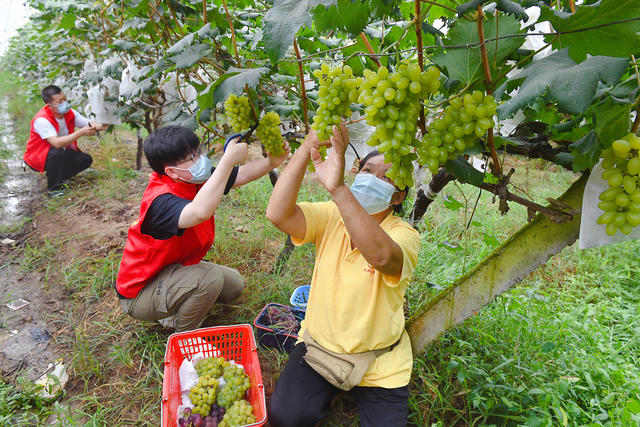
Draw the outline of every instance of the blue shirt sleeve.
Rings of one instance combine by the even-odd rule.
[[[179,217],[184,208],[191,200],[180,197],[170,193],[165,193],[155,198],[151,204],[146,214],[141,227],[141,232],[154,238],[160,240],[165,240],[175,236],[183,235],[184,229],[178,228]],[[224,194],[228,194],[235,182],[238,172],[238,166],[233,168],[226,185]]]

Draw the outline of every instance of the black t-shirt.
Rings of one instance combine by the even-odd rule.
[[[180,197],[170,193],[165,193],[155,198],[151,204],[142,223],[141,230],[142,234],[146,234],[151,236],[156,239],[163,240],[168,239],[176,235],[183,235],[184,229],[178,229],[179,216],[184,208],[191,200]],[[230,191],[236,181],[238,170],[238,165],[232,169],[224,191],[225,196]]]

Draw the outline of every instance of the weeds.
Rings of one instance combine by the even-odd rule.
[[[418,426],[511,425],[545,426],[556,425],[630,426],[640,424],[640,300],[638,294],[640,245],[638,241],[582,251],[570,246],[471,319],[444,334],[415,359],[410,398],[410,424]],[[65,230],[65,237],[30,239],[22,249],[21,270],[43,273],[45,280],[63,284],[71,299],[71,307],[52,317],[59,330],[56,342],[71,362],[71,378],[65,400],[50,407],[32,399],[29,389],[16,390],[0,382],[0,425],[27,412],[31,424],[54,412],[58,425],[158,425],[164,354],[168,333],[153,322],[139,322],[122,315],[113,288],[124,240],[120,235],[105,243],[92,233]],[[287,304],[295,287],[310,283],[315,253],[311,244],[296,248],[283,269],[273,273],[274,262],[286,239],[263,215],[272,189],[267,177],[230,192],[216,213],[216,241],[205,259],[239,269],[247,284],[239,302],[217,306],[203,326],[250,323],[268,302]],[[525,209],[514,205],[507,217],[499,217],[492,195],[481,193],[476,211],[470,215],[479,191],[464,186],[447,188],[430,208],[421,226],[423,240],[415,275],[407,294],[409,316],[419,312],[431,295],[461,276],[527,221]],[[135,215],[149,170],[134,171],[135,136],[119,129],[117,144],[112,133],[90,142],[94,170],[76,177],[67,196],[47,201],[43,213],[57,218],[93,209],[115,225],[122,215]],[[551,173],[534,161],[525,165],[515,184],[540,190],[532,196],[538,201],[560,194],[576,176],[559,170]],[[270,349],[260,349],[259,353],[268,386],[272,388],[288,357]],[[358,425],[357,411],[349,398],[340,398],[324,425]],[[309,179],[303,183],[299,200],[327,200],[327,193]]]

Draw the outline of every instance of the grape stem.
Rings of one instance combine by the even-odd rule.
[[[417,44],[418,64],[422,72],[424,69],[423,55],[422,30],[421,25],[422,21],[421,14],[421,0],[415,0],[415,19],[414,17],[415,24]],[[419,115],[418,124],[421,131],[422,135],[426,134],[425,118],[424,111],[424,107],[421,103]]]
[[[222,0],[223,5],[225,10],[226,17],[229,24],[229,27],[231,32],[232,44],[234,48],[235,55],[237,63],[239,68],[241,68],[241,63],[238,52],[235,33],[234,27],[229,13],[227,5],[226,0]]]
[[[352,124],[358,122],[365,120],[366,120],[366,117],[360,117],[360,118],[349,121],[346,121],[345,124],[346,125]]]
[[[305,126],[305,132],[308,133],[309,131],[309,126],[307,106],[307,100],[303,67],[300,53],[296,38],[294,36],[293,45],[296,56],[298,60],[298,66],[300,77],[300,92],[303,111]]]
[[[206,26],[207,22],[207,0],[202,0],[203,8],[203,22]]]
[[[367,37],[364,33],[365,32],[360,32],[360,37],[367,48],[367,50],[374,56],[370,56],[370,58],[378,67],[382,66],[378,59]]]

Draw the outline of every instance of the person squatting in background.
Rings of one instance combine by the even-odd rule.
[[[36,114],[31,122],[30,135],[23,158],[25,163],[34,170],[40,172],[46,172],[47,178],[47,190],[51,196],[62,190],[65,180],[72,177],[91,166],[93,158],[88,154],[80,151],[76,141],[82,136],[95,135],[97,131],[107,129],[109,125],[90,121],[71,107],[60,87],[51,85],[44,88],[41,93],[42,98],[45,104]]]
[[[153,171],[143,196],[138,219],[130,226],[115,286],[123,312],[138,320],[158,320],[164,326],[180,331],[196,329],[211,311],[215,301],[228,302],[240,296],[244,287],[244,279],[235,269],[202,260],[213,244],[215,233],[214,214],[223,196],[233,188],[249,183],[263,176],[283,162],[290,152],[287,144],[283,154],[276,157],[259,158],[241,166],[248,158],[248,147],[237,135],[230,138],[217,167],[213,167],[209,158],[201,152],[199,139],[191,130],[176,126],[168,126],[151,133],[144,142],[144,153]]]
[[[315,131],[311,130],[277,181],[267,207],[267,218],[288,235],[297,246],[311,241],[316,247],[316,256],[305,317],[299,335],[303,338],[293,349],[284,370],[279,377],[270,403],[269,420],[274,427],[294,427],[313,426],[327,415],[332,398],[344,389],[355,399],[361,426],[405,426],[408,421],[409,384],[413,360],[410,340],[406,331],[403,309],[405,293],[417,262],[420,240],[420,234],[394,213],[400,209],[409,188],[399,190],[385,174],[391,165],[384,162],[384,156],[376,152],[371,153],[361,161],[359,170],[350,188],[344,184],[344,154],[349,143],[347,129],[342,123],[339,129],[334,127],[331,143],[333,148],[324,162],[317,148],[328,143],[319,141]],[[331,201],[314,203],[295,203],[310,157],[313,162],[317,177],[331,195]],[[346,376],[344,366],[360,366]],[[346,359],[354,362],[341,363]]]

